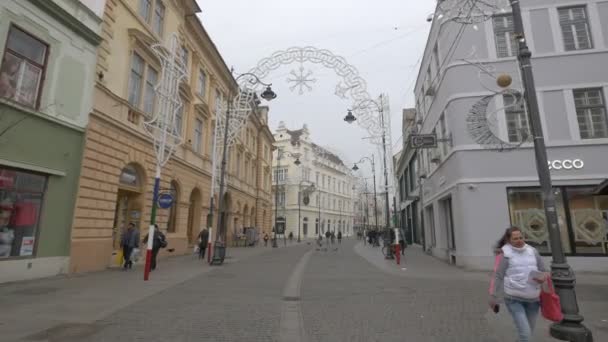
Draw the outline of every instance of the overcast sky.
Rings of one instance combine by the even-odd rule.
[[[304,1],[286,0],[197,0],[203,12],[199,17],[221,53],[229,67],[234,67],[236,73],[245,72],[256,66],[259,60],[270,56],[273,52],[295,46],[313,46],[320,49],[327,49],[344,58],[359,71],[360,75],[367,81],[367,90],[374,99],[382,92],[390,96],[393,143],[395,154],[400,148],[401,124],[401,110],[414,104],[413,87],[418,71],[418,63],[423,52],[430,24],[425,19],[433,10],[435,2],[430,0],[308,0]],[[344,157],[345,161],[352,162],[375,151],[363,137],[368,136],[367,132],[356,124],[349,125],[342,121],[352,100],[344,100],[334,95],[334,90],[340,79],[333,70],[305,62],[304,68],[313,72],[313,90],[300,96],[297,89],[290,91],[291,84],[286,81],[291,70],[299,70],[300,64],[286,65],[272,72],[264,81],[271,82],[278,98],[270,103],[270,127],[273,132],[280,121],[284,121],[289,129],[299,129],[306,122],[316,143],[330,148]]]

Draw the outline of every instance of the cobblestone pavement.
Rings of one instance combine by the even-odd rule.
[[[407,250],[404,263],[399,267],[392,261],[384,260],[379,249],[360,244],[354,247],[357,254],[368,262],[361,262],[360,258],[354,257],[351,248],[342,248],[336,252],[317,253],[310,262],[302,286],[304,324],[313,341],[464,341],[513,342],[516,338],[510,316],[503,306],[498,316],[487,309],[488,272],[466,272],[422,253],[419,248],[411,247]],[[608,278],[604,276],[592,276],[580,275],[577,287],[581,313],[585,315],[585,323],[594,333],[595,341],[608,341]],[[539,318],[534,341],[556,341],[548,336],[549,323]]]
[[[196,275],[177,279],[158,292],[144,288],[141,282],[125,283],[125,291],[151,291],[145,295],[120,306],[107,307],[102,314],[91,314],[89,319],[76,319],[70,315],[56,321],[54,326],[42,332],[33,333],[20,341],[89,341],[93,342],[110,341],[278,341],[285,326],[285,303],[297,301],[301,320],[290,332],[301,326],[304,341],[336,341],[489,342],[513,342],[515,338],[510,318],[503,308],[499,316],[488,311],[486,303],[488,273],[466,272],[425,255],[413,246],[407,249],[405,264],[398,266],[382,258],[379,249],[361,245],[355,240],[346,240],[335,249],[316,250],[315,245],[303,244],[289,248],[249,250],[236,260]],[[608,341],[608,277],[600,275],[582,279],[577,287],[582,312],[597,341]],[[552,341],[547,334],[548,325],[540,318],[535,341],[545,342]],[[53,306],[43,297],[39,297],[44,315],[53,315]],[[312,248],[312,253],[301,271],[297,266]],[[56,309],[59,316],[71,303],[65,303]],[[14,317],[14,321],[19,320],[27,322],[28,317]],[[62,293],[58,300],[72,298]],[[302,273],[295,284],[293,276]],[[86,298],[80,295],[79,300],[86,302]]]

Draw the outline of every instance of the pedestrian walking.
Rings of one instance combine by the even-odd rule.
[[[341,244],[342,236],[342,235],[341,231],[339,231],[337,236],[338,240],[338,243]]]
[[[506,230],[503,236],[495,246],[495,271],[490,287],[490,296],[489,305],[495,312],[499,312],[499,296],[503,295],[505,304],[514,322],[517,332],[519,342],[527,342],[531,340],[540,307],[541,284],[545,282],[547,277],[546,269],[538,251],[533,247],[525,243],[521,230],[517,227],[511,227]]]
[[[335,244],[335,240],[336,236],[335,237],[335,232],[331,232],[331,236],[330,234],[331,240],[331,244],[333,245]]]
[[[124,267],[123,265],[124,270],[131,269],[133,264],[131,257],[134,249],[139,247],[139,241],[140,237],[139,230],[135,228],[135,224],[131,221],[128,225],[128,229],[122,234],[121,239],[121,246],[123,251]]]
[[[198,237],[199,247],[199,259],[205,259],[205,251],[207,247],[209,239],[209,231],[205,228],[203,228],[200,232]]]
[[[157,256],[161,248],[165,248],[168,244],[165,236],[159,229],[157,224],[154,224],[155,229],[154,230],[152,247],[151,270],[155,270],[157,265]],[[147,233],[143,240],[144,244],[148,242],[148,234]]]
[[[325,235],[327,243],[328,244],[329,244],[331,236],[331,232],[329,231],[330,230],[326,231]]]
[[[404,255],[404,251],[406,247],[405,232],[403,228],[400,228],[399,235],[399,242],[401,250],[401,255]]]
[[[264,246],[267,247],[268,243],[269,237],[267,233],[265,233],[263,238],[264,242]]]
[[[294,235],[293,237],[293,232],[290,232],[289,235],[289,240],[291,244],[293,240]]]

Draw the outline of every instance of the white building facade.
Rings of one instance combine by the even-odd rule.
[[[406,145],[401,172],[402,184],[409,179],[411,192],[402,196],[401,210],[413,199],[423,203],[413,211],[423,211],[423,230],[413,226],[413,231],[421,233],[418,241],[435,256],[460,266],[476,269],[491,269],[493,260],[491,247],[508,226],[514,225],[522,229],[528,243],[537,248],[542,255],[549,257],[551,252],[532,143],[525,138],[529,131],[528,116],[518,97],[501,94],[495,80],[482,71],[489,70],[508,74],[514,79],[510,89],[521,91],[521,84],[516,56],[517,50],[511,15],[508,11],[477,25],[461,25],[451,21],[438,19],[433,22],[416,85],[416,129],[423,134],[435,133],[442,141],[433,149],[420,149],[415,153]],[[591,0],[521,0],[523,22],[532,54],[532,62],[540,113],[557,202],[562,243],[570,264],[577,271],[608,271],[608,196],[605,188],[599,186],[608,176],[608,164],[605,157],[608,150],[608,121],[606,103],[608,91],[608,69],[604,66],[608,57],[608,2]],[[487,104],[487,116],[494,126],[480,133],[494,136],[514,147],[503,153],[485,144],[479,139],[480,129],[473,130],[468,120],[478,112],[482,104]],[[484,103],[482,98],[492,97],[490,103]],[[415,170],[409,178],[406,169]],[[419,191],[417,183],[422,183],[423,192]]]
[[[291,232],[295,238],[313,238],[328,231],[337,233],[341,232],[343,236],[349,236],[353,234],[355,201],[355,194],[353,190],[354,180],[349,169],[337,155],[323,148],[311,141],[310,134],[306,125],[297,130],[288,130],[282,121],[274,135],[275,139],[273,161],[273,218],[276,212],[278,232],[284,232],[287,237]],[[300,162],[296,165],[296,160]]]

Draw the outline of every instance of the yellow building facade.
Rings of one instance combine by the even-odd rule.
[[[190,254],[200,231],[205,226],[210,204],[213,137],[218,104],[237,93],[237,83],[196,15],[201,10],[194,0],[107,0],[103,18],[102,42],[99,49],[94,104],[88,125],[71,241],[70,272],[82,272],[100,270],[118,264],[120,236],[129,223],[133,222],[144,237],[150,218],[155,167],[155,156],[152,141],[144,130],[143,123],[147,115],[154,110],[154,88],[161,75],[160,64],[150,47],[154,43],[166,41],[170,34],[177,33],[181,42],[189,77],[179,88],[184,107],[178,118],[178,127],[185,141],[162,170],[161,191],[173,193],[176,202],[171,208],[157,210],[157,223],[168,239],[169,247],[160,253]],[[272,155],[270,151],[274,138],[268,127],[268,107],[258,107],[251,115],[229,151],[226,180],[228,186],[224,204],[229,242],[245,227],[256,227],[261,234],[271,231],[271,196],[270,173]],[[217,210],[214,214],[214,232],[218,215]]]

